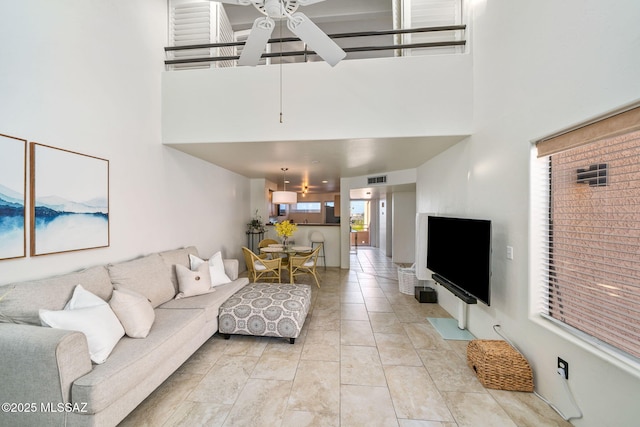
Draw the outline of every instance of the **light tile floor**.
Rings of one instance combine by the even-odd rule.
[[[429,323],[426,317],[450,317],[438,304],[419,304],[414,297],[399,293],[396,266],[376,249],[359,247],[357,254],[351,254],[351,270],[321,269],[321,290],[313,285],[312,305],[300,337],[291,345],[286,339],[234,336],[227,341],[216,334],[177,371],[120,424],[124,426],[274,426],[291,427],[314,426],[489,427],[512,426],[571,426],[533,394],[484,389],[466,363],[466,341],[444,341]]]

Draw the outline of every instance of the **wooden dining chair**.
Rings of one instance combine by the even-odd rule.
[[[319,280],[316,271],[317,262],[319,253],[323,245],[321,244],[310,253],[303,255],[297,254],[289,257],[289,266],[288,266],[290,277],[290,281],[293,285],[295,276],[305,274],[309,274],[315,279],[316,285],[320,288]]]
[[[254,283],[261,281],[271,281],[281,283],[281,275],[282,263],[281,258],[268,259],[259,257],[249,249],[245,247],[242,247],[243,253],[247,267],[249,276]]]
[[[258,243],[258,248],[268,247],[271,244],[276,244],[280,243],[278,241],[274,239],[267,238],[262,240]]]
[[[264,248],[269,246],[270,245],[275,244],[279,244],[278,240],[268,238],[260,241],[258,245],[259,248]],[[281,253],[279,254],[273,254],[269,257],[273,258],[276,257],[280,257],[281,259],[281,265],[284,269],[288,264],[288,257],[285,253]],[[259,256],[263,258],[264,258],[266,254],[260,254]]]

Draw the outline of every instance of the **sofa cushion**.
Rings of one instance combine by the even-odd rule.
[[[158,375],[167,376],[185,360],[174,360],[177,354],[183,353],[186,348],[192,353],[207,339],[201,336],[205,321],[203,310],[156,310],[156,320],[150,334],[144,340],[125,337],[117,344],[108,360],[103,364],[94,366],[91,372],[76,380],[72,387],[73,402],[87,402],[86,411],[91,415],[103,410],[126,395],[139,384],[143,384],[150,378]]]
[[[191,269],[194,270],[204,264],[207,263],[210,271],[210,284],[212,288],[233,281],[225,274],[225,266],[222,257],[221,252],[217,252],[207,261],[193,255],[189,255]]]
[[[58,329],[73,330],[83,332],[87,339],[90,356],[92,361],[97,364],[104,363],[116,344],[124,334],[124,329],[109,305],[99,297],[85,290],[81,285],[77,285],[72,297],[63,310],[56,311],[41,309],[39,315],[43,325]]]
[[[161,304],[170,300],[175,296],[175,289],[170,278],[171,274],[171,270],[165,263],[160,255],[156,253],[141,258],[116,264],[109,264],[108,269],[113,285],[117,285],[123,288],[130,289],[148,298],[154,308]]]
[[[29,281],[0,286],[0,296],[5,295],[0,302],[0,322],[6,322],[37,325],[41,325],[39,314],[39,309],[54,310],[62,310],[73,294],[75,287],[80,283],[88,291],[98,296],[105,301],[109,300],[113,289],[107,269],[103,266],[97,266],[85,270],[64,275],[40,280]]]
[[[120,287],[116,285],[109,303],[124,328],[126,335],[133,338],[145,338],[148,334],[152,326],[155,319],[155,312],[149,300],[142,295],[129,289]]]
[[[206,312],[206,322],[217,321],[219,308],[229,297],[249,283],[248,278],[240,278],[227,284],[216,287],[214,292],[189,298],[177,299],[172,300],[158,307],[158,309],[202,309]],[[217,330],[217,324],[214,329]]]
[[[200,295],[213,292],[216,289],[211,288],[211,282],[209,268],[207,264],[202,264],[194,270],[179,264],[175,266],[178,279],[180,293],[174,298],[178,299]]]
[[[182,265],[186,267],[190,267],[189,255],[192,254],[198,256],[197,248],[193,246],[189,246],[189,247],[178,249],[161,252],[159,254],[165,263],[171,270],[171,280],[174,286],[176,295],[179,291],[179,289],[175,267],[177,265]]]

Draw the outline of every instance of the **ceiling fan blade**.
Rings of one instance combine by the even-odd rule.
[[[247,66],[253,66],[257,65],[268,41],[275,27],[275,23],[270,17],[266,17],[256,19],[238,61],[238,65]]]
[[[240,5],[245,6],[249,5],[253,3],[251,0],[209,0],[211,1],[223,3],[228,4]],[[322,1],[324,0],[319,0]]]
[[[326,0],[298,0],[298,3],[303,6],[305,6],[316,3],[321,2]]]
[[[334,66],[344,58],[346,54],[343,50],[303,13],[297,12],[290,16],[287,24],[289,29],[295,34],[330,65]]]

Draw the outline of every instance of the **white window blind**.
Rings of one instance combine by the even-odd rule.
[[[404,0],[392,0],[392,11],[393,29],[398,30],[403,28],[403,12]],[[402,44],[403,39],[401,34],[397,34],[393,36],[394,44]],[[398,49],[394,51],[394,56],[402,56],[402,50]]]
[[[178,4],[174,5],[171,9],[170,24],[170,38],[173,46],[182,46],[211,43],[211,10],[213,6],[210,1]],[[193,49],[177,51],[172,51],[170,59],[186,59],[210,57],[210,49],[204,48],[202,49]],[[174,69],[210,68],[210,63],[204,63],[182,64],[172,65]]]
[[[544,215],[540,222],[546,225],[541,228],[542,272],[542,300],[538,312],[568,327],[597,345],[630,357],[635,361],[640,361],[640,119],[620,132],[621,114],[589,125],[563,135],[557,139],[539,143],[540,152],[553,153],[539,157],[537,165],[540,194],[534,194],[534,200]],[[640,108],[626,113],[625,123],[629,124],[629,114],[639,114]],[[577,141],[582,133],[584,142]]]
[[[234,35],[230,22],[222,4],[208,1],[188,2],[173,1],[171,9],[170,24],[170,37],[172,46],[180,46],[230,42],[234,41]],[[181,59],[204,58],[215,56],[233,56],[235,52],[234,46],[228,47],[192,49],[176,51],[171,52],[170,59]],[[217,61],[186,64],[178,64],[171,66],[175,69],[213,68],[220,67],[229,67],[234,65],[234,61]]]
[[[434,27],[441,26],[458,25],[462,23],[462,4],[461,0],[404,0],[403,12],[404,16],[404,28]],[[438,32],[414,33],[404,35],[404,43],[424,43],[457,40],[462,39],[462,32],[458,31],[440,31]],[[463,48],[454,46],[423,49],[413,49],[406,55],[424,55],[450,53],[458,53]]]
[[[216,6],[217,23],[216,30],[217,30],[216,39],[218,43],[223,43],[235,41],[234,32],[231,23],[222,3],[213,4]],[[221,47],[217,49],[217,56],[235,56],[236,52],[235,46],[229,46],[227,47]],[[228,61],[221,61],[217,62],[217,67],[233,67],[236,61],[230,60]]]

